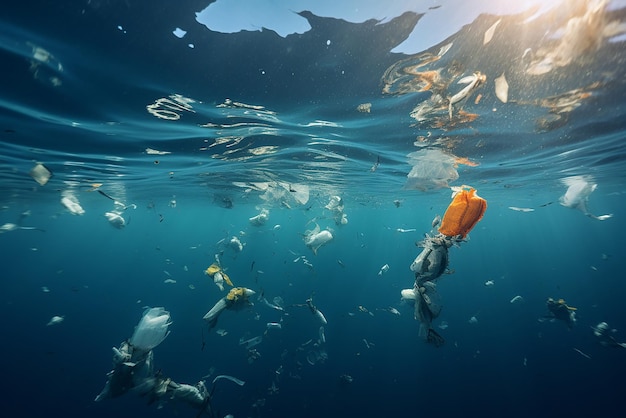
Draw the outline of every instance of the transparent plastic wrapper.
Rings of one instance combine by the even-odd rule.
[[[261,226],[265,224],[269,218],[269,213],[268,209],[263,208],[259,214],[250,218],[249,219],[250,224],[254,226]]]
[[[456,181],[459,177],[456,167],[457,163],[455,157],[437,149],[424,149],[408,154],[409,163],[413,167],[407,176],[406,189],[415,189],[423,191],[433,190],[448,187],[449,182]]]
[[[258,345],[262,342],[262,336],[258,336],[245,340],[240,340],[239,345],[243,345],[248,350]]]
[[[71,213],[75,215],[82,215],[86,212],[81,205],[77,198],[71,190],[64,190],[62,193],[61,204]]]
[[[319,225],[316,225],[314,229],[305,231],[304,238],[305,245],[311,249],[316,256],[319,248],[324,245],[331,241],[333,237],[332,233],[328,230],[320,230]]]
[[[561,180],[562,183],[568,187],[567,191],[559,199],[560,204],[566,207],[577,209],[587,216],[597,220],[605,220],[611,218],[613,214],[608,214],[596,216],[589,211],[587,205],[589,197],[596,189],[597,185],[591,176],[571,176]]]
[[[130,340],[132,346],[146,351],[151,350],[160,344],[169,334],[168,328],[171,323],[170,318],[170,313],[161,307],[147,309],[139,323],[135,329],[134,333]]]
[[[117,211],[112,211],[104,213],[104,215],[110,224],[114,227],[118,229],[121,229],[126,226],[126,221],[121,214],[121,212]]]
[[[219,380],[225,379],[230,381],[242,387],[245,383],[245,381],[239,379],[232,376],[226,375],[219,375],[214,378],[212,384],[214,384]]]

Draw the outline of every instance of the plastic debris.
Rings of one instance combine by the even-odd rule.
[[[508,208],[514,211],[523,212],[532,212],[536,209],[530,208],[526,208],[511,206],[508,207]]]
[[[263,208],[259,214],[250,218],[249,219],[250,224],[254,226],[261,226],[265,224],[269,218],[269,210]]]
[[[478,320],[476,316],[472,316],[469,320],[468,322],[471,324],[475,324],[479,321]]]
[[[454,243],[454,241],[442,235],[432,237],[429,236],[418,245],[424,248],[409,267],[416,275],[415,279],[418,284],[427,280],[434,280],[441,276],[445,271],[448,265],[449,259],[448,254],[448,250]]]
[[[319,329],[318,333],[319,335],[319,343],[322,344],[326,343],[325,331],[323,326],[320,326]]]
[[[173,279],[169,278],[168,278],[164,280],[164,283],[169,284],[173,284],[177,283],[177,281]]]
[[[456,103],[460,103],[470,96],[476,89],[486,82],[486,76],[478,71],[472,74],[472,75],[461,78],[457,83],[460,84],[468,84],[463,89],[449,98],[449,102],[448,106],[449,114],[450,119],[452,119],[453,107]]]
[[[246,340],[240,339],[239,344],[245,346],[245,348],[249,350],[250,349],[258,345],[262,342],[262,336],[257,336]]]
[[[523,297],[519,295],[518,295],[514,297],[510,300],[511,305],[512,304],[520,303],[524,301]]]
[[[363,113],[370,113],[371,111],[372,104],[370,103],[362,103],[357,106],[357,111]]]
[[[493,280],[489,280],[484,283],[484,286],[488,287],[492,287],[494,285],[494,281]]]
[[[408,161],[412,168],[407,176],[407,180],[405,186],[406,189],[426,191],[448,187],[448,183],[457,180],[459,176],[457,169],[457,163],[455,157],[438,149],[424,149],[412,152],[407,155]],[[394,203],[398,208],[402,201],[396,200]]]
[[[488,44],[492,39],[494,34],[497,27],[501,21],[501,19],[499,19],[484,33],[483,44],[484,45]]]
[[[329,204],[325,205],[325,208],[332,212],[334,221],[335,221],[336,225],[345,225],[349,222],[347,216],[344,212],[344,204],[343,199],[339,196],[330,196]]]
[[[386,310],[391,313],[395,315],[400,316],[401,314],[397,309],[393,307],[390,307]]]
[[[146,148],[145,150],[146,154],[151,155],[166,155],[171,154],[171,152],[165,151],[161,151],[154,149],[150,148]]]
[[[85,213],[85,211],[80,204],[78,200],[74,194],[71,190],[66,190],[62,192],[61,204],[69,210],[72,214],[77,215],[81,215]]]
[[[130,340],[131,345],[140,349],[148,351],[153,349],[161,343],[169,334],[169,324],[171,326],[170,313],[161,307],[146,309]]]
[[[417,230],[415,229],[409,229],[397,228],[396,231],[400,233],[407,233],[414,232]]]
[[[47,324],[47,326],[51,326],[59,324],[64,321],[64,316],[53,316]]]
[[[590,195],[594,192],[597,187],[597,183],[593,183],[593,178],[589,176],[573,176],[562,179],[561,182],[568,187],[568,188],[564,195],[560,197],[560,204],[566,207],[577,209],[579,210],[587,216],[601,221],[611,218],[614,215],[610,214],[597,216],[590,213],[587,207],[587,203]]]
[[[243,386],[245,383],[245,381],[241,380],[231,376],[225,375],[217,375],[212,382],[212,384],[215,384],[218,380],[225,379],[230,381],[240,386]]]
[[[257,293],[253,290],[241,287],[237,287],[230,290],[226,296],[222,298],[204,315],[203,319],[209,323],[210,329],[216,325],[219,316],[225,309],[237,309],[243,306],[250,305],[249,298]]]
[[[313,314],[322,324],[322,325],[326,325],[327,321],[325,317],[321,311],[313,304],[312,299],[313,298],[310,298],[306,300],[304,305],[298,305],[300,306],[304,306],[308,307]]]
[[[30,175],[39,185],[44,186],[49,181],[52,176],[52,172],[46,167],[41,163],[37,163],[29,172]]]
[[[266,325],[267,330],[274,329],[274,330],[278,330],[282,329],[282,325],[280,323],[274,322],[268,322]]]
[[[438,231],[445,235],[450,237],[459,235],[464,239],[471,230],[482,218],[486,210],[487,206],[486,200],[477,195],[475,189],[469,186],[462,186],[460,187],[452,187],[453,193],[453,200],[448,207],[445,213],[440,227]]]
[[[242,244],[240,240],[235,236],[233,236],[230,240],[228,245],[229,245],[230,248],[237,252],[241,252],[243,250],[244,244]]]
[[[589,359],[593,358],[587,354],[583,352],[579,349],[577,348],[573,348],[573,350],[582,356],[588,359]]]
[[[324,245],[331,241],[333,237],[332,233],[328,230],[320,230],[320,226],[316,224],[315,228],[312,230],[306,230],[304,238],[305,245],[311,249],[316,256],[319,248]]]
[[[605,322],[600,322],[594,327],[592,327],[593,332],[595,337],[599,339],[600,344],[604,346],[609,347],[626,348],[626,343],[620,343],[612,336],[618,331],[615,329],[610,329],[609,325]]]
[[[110,225],[118,229],[122,229],[126,226],[126,222],[119,211],[112,211],[108,212],[105,212],[104,215],[108,221]]]
[[[226,282],[229,286],[233,286],[232,282],[228,275],[224,272],[220,265],[216,261],[203,272],[207,275],[213,278],[215,285],[222,291],[225,289],[223,283]],[[216,258],[217,261],[217,255]]]
[[[379,276],[381,276],[386,273],[387,273],[389,269],[389,265],[388,264],[384,264],[380,269],[378,273]]]
[[[494,80],[495,84],[495,90],[496,96],[501,102],[506,103],[508,102],[508,94],[509,86],[505,77],[504,73],[498,77]]]

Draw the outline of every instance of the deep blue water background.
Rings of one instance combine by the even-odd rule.
[[[48,5],[35,3],[14,5],[0,18],[3,71],[0,96],[1,200],[0,223],[15,222],[25,210],[31,213],[20,224],[46,230],[16,230],[0,235],[3,271],[0,283],[0,313],[4,319],[1,361],[3,416],[195,416],[188,406],[168,404],[162,410],[133,395],[95,403],[111,365],[111,348],[130,336],[145,306],[163,306],[172,313],[171,335],[154,351],[157,367],[178,382],[195,383],[211,369],[247,381],[243,388],[221,380],[212,403],[223,415],[281,417],[432,415],[447,416],[602,416],[622,409],[626,352],[600,346],[590,328],[604,320],[626,341],[624,266],[624,87],[619,59],[624,43],[605,43],[596,56],[525,85],[511,81],[511,97],[529,102],[601,81],[605,84],[569,116],[566,125],[544,132],[537,131],[535,120],[546,110],[533,105],[502,105],[485,86],[481,104],[466,106],[481,116],[474,124],[443,130],[420,127],[408,114],[427,94],[381,95],[381,78],[386,68],[406,57],[388,52],[410,33],[420,16],[408,14],[385,25],[355,24],[307,15],[313,30],[283,39],[270,31],[226,35],[211,32],[193,21],[193,13],[207,4],[157,8],[114,3]],[[472,184],[489,203],[486,215],[460,247],[450,249],[451,271],[438,284],[444,307],[436,325],[446,320],[445,345],[437,350],[420,339],[411,308],[400,302],[400,290],[413,286],[409,265],[421,249],[415,246],[450,202],[449,188],[426,191],[404,189],[414,140],[429,133],[450,139],[454,153],[480,163],[477,167],[459,166],[459,184]],[[223,294],[202,272],[212,263],[220,240],[235,235],[246,245],[240,254],[226,248],[221,260],[235,284],[283,298],[286,305],[299,304],[312,295],[326,317],[327,362],[309,365],[300,345],[318,336],[318,324],[305,308],[288,307],[281,331],[270,332],[258,348],[263,357],[249,365],[238,339],[262,334],[267,322],[280,321],[281,315],[258,302],[249,310],[223,313],[217,327],[229,331],[224,338],[207,329],[201,318]],[[467,51],[493,22],[485,15],[458,33],[449,63],[461,60],[470,71],[478,67],[493,80],[510,61],[496,53],[480,56]],[[557,203],[566,188],[558,180],[569,175],[592,175],[599,185],[588,201],[592,213],[615,215],[602,223]],[[309,203],[288,207],[232,184],[275,180],[311,186]],[[176,93],[198,101],[176,121],[156,119],[145,106]],[[578,323],[571,331],[562,323],[541,322],[547,297],[563,298],[578,309]],[[107,223],[103,213],[114,209],[111,201],[87,188],[90,183],[104,183],[101,190],[138,207],[124,212],[129,225],[119,231]],[[301,238],[313,220],[334,230],[334,240],[314,255]],[[336,227],[324,206],[332,194],[342,195],[349,224]],[[62,190],[74,189],[86,214],[74,217],[59,203]],[[37,160],[56,174],[46,186],[38,186],[27,174]],[[32,44],[50,50],[56,58],[32,70]],[[273,113],[216,107],[227,98],[264,107]],[[209,147],[215,138],[242,135],[241,147]],[[261,206],[270,209],[270,221],[260,228],[249,225]],[[278,146],[271,156],[249,156],[248,147]],[[205,128],[205,123],[243,124],[242,128]],[[189,29],[183,41],[170,34],[177,25]],[[372,102],[372,114],[356,113],[357,104]],[[144,153],[147,147],[173,152],[160,157]],[[267,392],[282,365],[277,394]],[[64,315],[62,324],[45,326],[53,315]],[[508,206],[536,208],[534,212],[511,211]],[[340,384],[342,373],[355,378],[350,385]],[[293,260],[305,254],[314,268]],[[219,204],[224,195],[233,201],[232,209]],[[385,276],[376,275],[384,263],[391,267]],[[509,303],[516,294],[524,297],[522,304]],[[375,173],[369,170],[379,156],[381,163]],[[384,310],[397,307],[400,317]],[[166,270],[176,282],[168,285]]]

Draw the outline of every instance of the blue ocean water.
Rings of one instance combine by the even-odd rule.
[[[419,26],[422,15],[409,12],[388,21],[356,23],[302,12],[312,30],[282,38],[270,30],[224,34],[211,31],[194,20],[204,2],[162,6],[93,2],[11,4],[0,18],[0,92],[0,170],[3,277],[1,281],[3,416],[196,416],[192,407],[164,399],[153,404],[134,393],[94,403],[112,367],[111,348],[130,338],[146,307],[163,307],[171,313],[170,335],[154,350],[155,368],[177,382],[192,383],[226,374],[247,382],[242,386],[219,380],[212,397],[213,415],[282,417],[431,415],[448,416],[598,416],[620,411],[626,350],[600,345],[591,328],[606,320],[617,341],[626,341],[622,283],[625,179],[623,45],[624,10],[602,2],[582,2],[578,9],[559,8],[540,16],[483,14],[446,40],[411,55],[391,51]],[[438,349],[421,338],[412,306],[400,300],[400,290],[413,287],[414,275],[409,268],[436,215],[443,215],[451,199],[450,186],[472,185],[488,203],[487,211],[465,242],[451,248],[449,270],[437,282],[443,309],[432,325],[447,341]],[[234,284],[257,291],[247,309],[224,312],[212,330],[201,317],[224,295],[204,272],[217,257]],[[561,321],[545,321],[549,296],[576,307],[577,322],[571,329]],[[582,197],[587,210],[559,204],[573,178],[594,189]],[[315,226],[332,231],[333,239],[314,252],[303,239]],[[319,322],[303,304],[310,296],[327,320],[322,341]],[[240,341],[262,335],[254,361]],[[341,197],[348,223],[327,207],[335,195]],[[41,166],[53,176],[38,185],[30,170]],[[264,209],[270,217],[262,226],[249,221]],[[482,75],[486,77],[456,101],[452,99]],[[244,245],[240,252],[228,244],[234,236]],[[267,306],[259,296],[284,307],[283,312]],[[171,34],[176,27],[187,28],[183,39]],[[267,322],[281,322],[281,329],[267,329]],[[46,326],[55,315],[63,321]]]

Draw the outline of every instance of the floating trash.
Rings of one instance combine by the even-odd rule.
[[[145,150],[146,154],[151,155],[166,155],[171,154],[171,152],[165,151],[161,151],[154,149],[150,148],[146,148]]]
[[[146,309],[129,342],[132,346],[145,351],[152,350],[162,342],[169,334],[169,324],[171,326],[170,313],[161,307]]]
[[[501,21],[501,19],[499,19],[486,31],[485,31],[483,39],[483,45],[485,45],[489,43],[492,39],[494,34],[497,27]]]
[[[357,106],[357,111],[363,113],[370,113],[371,111],[372,104],[370,103],[362,103]]]
[[[320,344],[322,344],[326,343],[325,331],[323,326],[320,326],[319,329],[318,334],[319,332],[319,340]]]
[[[494,281],[493,280],[489,280],[484,283],[484,286],[488,287],[492,287],[494,285]]]
[[[566,193],[560,197],[560,204],[566,207],[577,209],[579,210],[587,216],[601,221],[611,218],[614,215],[610,214],[597,216],[590,213],[587,207],[587,203],[590,195],[594,192],[597,187],[597,183],[593,183],[593,178],[589,176],[573,176],[562,179],[561,182],[568,187]]]
[[[389,268],[390,268],[388,264],[384,264],[380,269],[378,273],[379,276],[381,276],[386,273],[388,272]]]
[[[51,326],[59,324],[64,321],[64,316],[53,316],[47,324],[47,326]]]
[[[269,213],[268,209],[263,208],[259,214],[250,218],[249,219],[250,224],[254,226],[261,226],[265,224],[269,218]]]
[[[475,324],[478,323],[478,320],[476,316],[472,316],[469,320],[468,322],[471,324]]]
[[[71,214],[78,215],[84,215],[85,211],[80,204],[73,192],[69,190],[66,190],[62,192],[61,204],[69,210]]]
[[[239,344],[245,346],[245,348],[249,350],[250,349],[258,345],[262,342],[262,336],[257,336],[246,340],[240,339]]]
[[[459,235],[464,238],[482,218],[486,210],[487,206],[486,200],[477,195],[475,189],[469,186],[462,186],[460,187],[452,187],[453,195],[453,200],[449,205],[445,213],[440,228],[437,230],[448,237],[453,237]]]
[[[230,381],[240,386],[243,386],[245,383],[245,381],[241,380],[231,376],[225,375],[219,375],[215,377],[212,383],[215,384],[218,380],[225,379]]]
[[[316,224],[315,229],[306,231],[304,239],[305,245],[311,249],[316,256],[319,248],[324,245],[331,241],[333,237],[332,233],[328,230],[320,230],[320,226]],[[305,264],[307,264],[306,259],[305,260]]]
[[[173,284],[177,283],[177,281],[173,279],[169,278],[168,278],[164,280],[164,283],[169,284]]]
[[[390,307],[386,310],[389,312],[395,315],[400,316],[401,314],[397,309],[393,307]]]
[[[514,211],[523,212],[532,212],[536,209],[530,208],[526,208],[511,206],[508,207],[508,208]]]
[[[242,251],[244,246],[239,239],[235,236],[233,236],[230,240],[228,245],[229,245],[230,248],[237,252],[241,252]]]
[[[113,211],[109,212],[105,212],[104,215],[105,217],[108,221],[110,225],[118,229],[122,229],[126,226],[126,222],[124,218],[122,217],[120,212],[116,211]]]
[[[218,329],[217,331],[216,329],[216,334],[217,334],[222,337],[226,336],[229,333],[224,329]]]
[[[268,322],[266,325],[267,330],[274,329],[274,330],[278,330],[282,329],[282,325],[280,323],[274,322]]]
[[[494,80],[495,84],[495,90],[496,96],[501,102],[506,103],[508,102],[508,94],[509,86],[506,80],[504,73],[499,77]]]
[[[41,163],[37,163],[29,172],[30,175],[39,185],[44,186],[49,181],[52,176],[52,172],[46,167]]]
[[[514,297],[510,300],[511,305],[512,304],[520,303],[524,301],[523,297],[519,295],[518,295]]]
[[[461,78],[456,84],[468,84],[462,90],[452,96],[448,99],[449,103],[448,104],[449,116],[452,120],[453,106],[454,105],[461,102],[468,98],[476,89],[486,82],[486,76],[478,71],[471,75]]]

